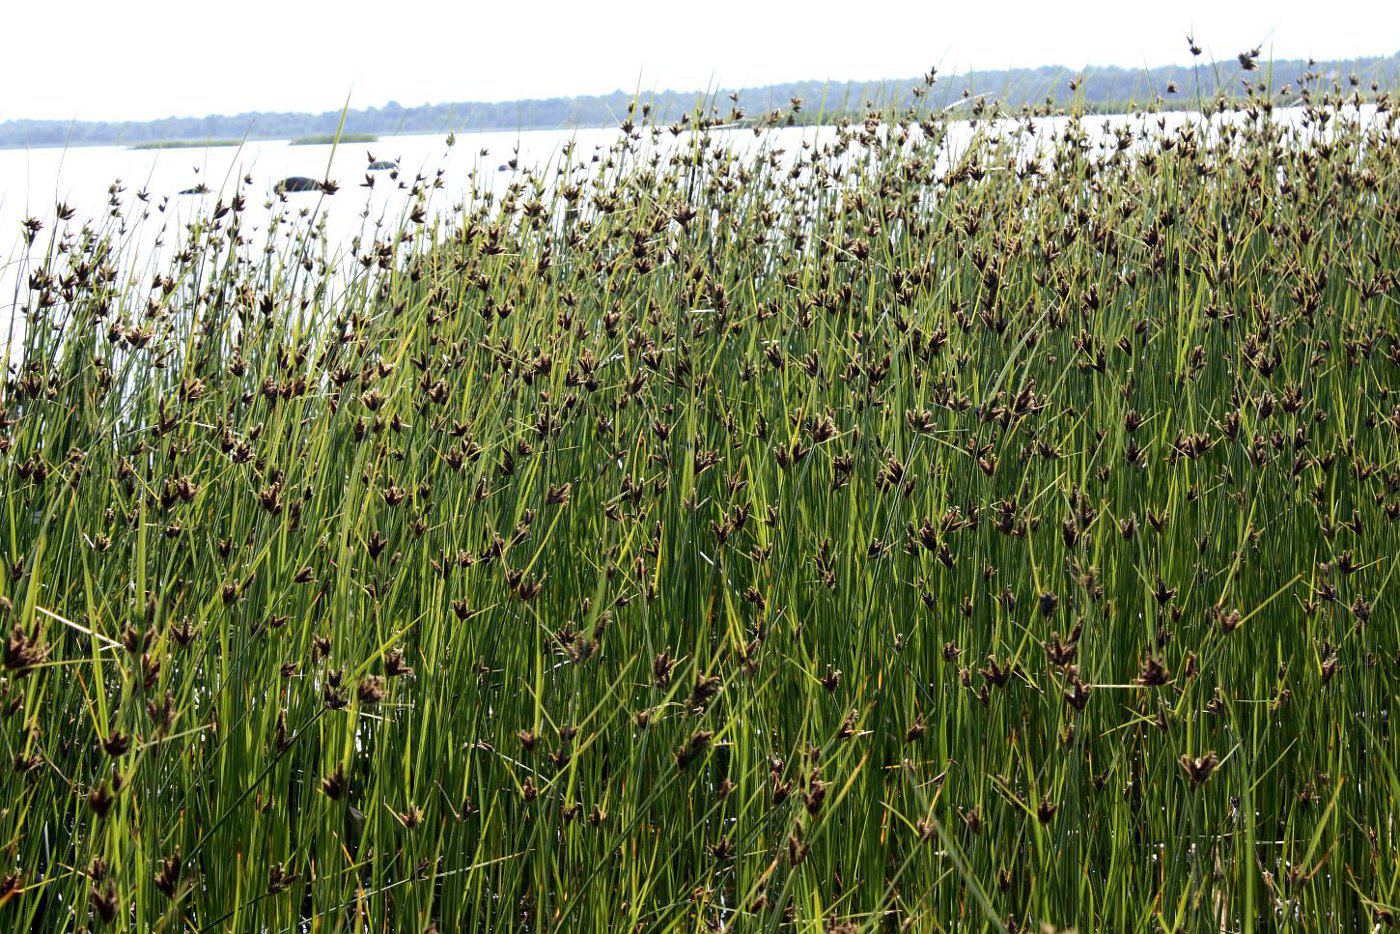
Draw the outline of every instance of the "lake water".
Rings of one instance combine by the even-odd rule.
[[[141,151],[124,147],[86,147],[67,149],[0,150],[0,323],[9,318],[21,285],[21,222],[32,215],[45,223],[35,248],[43,247],[56,224],[72,229],[109,215],[109,187],[119,180],[126,223],[121,261],[139,273],[152,274],[188,223],[207,214],[217,201],[227,204],[239,181],[246,177],[243,234],[255,245],[262,246],[273,215],[290,213],[291,224],[279,228],[278,238],[293,237],[297,227],[324,220],[328,246],[348,252],[357,236],[371,240],[378,224],[382,236],[397,227],[407,207],[415,176],[441,177],[442,188],[432,193],[431,206],[440,211],[460,201],[474,186],[500,193],[523,169],[553,164],[567,143],[574,141],[573,161],[584,161],[619,140],[618,129],[464,133],[450,147],[443,135],[394,136],[369,144],[294,146],[284,141],[252,141],[238,147],[180,148]],[[717,131],[717,142],[740,149],[777,147],[794,154],[804,141],[819,142],[833,137],[833,127],[767,129],[757,136],[750,130]],[[333,197],[312,193],[291,194],[283,204],[273,193],[275,183],[291,175],[334,180],[341,188]],[[1158,117],[1085,117],[1086,128],[1107,145],[1112,131],[1134,121],[1156,122]],[[370,156],[399,163],[398,179],[376,171],[374,188],[362,187]],[[973,124],[950,124],[950,149],[955,151],[973,135]],[[1274,120],[1300,128],[1305,112],[1294,107],[1275,109]],[[1039,137],[1049,138],[1066,123],[1063,117],[1036,120]],[[1169,129],[1201,115],[1181,112],[1161,115]],[[59,202],[73,208],[74,218],[65,224],[54,219]],[[194,195],[179,192],[203,184],[209,193]],[[678,145],[670,133],[660,134],[661,146]],[[1360,119],[1375,120],[1373,106],[1361,109]]]
[[[557,164],[567,143],[574,143],[573,163],[587,162],[620,139],[620,130],[609,129],[459,134],[451,146],[443,134],[394,136],[370,144],[292,145],[285,141],[252,141],[239,146],[139,150],[121,146],[0,150],[0,324],[9,318],[16,301],[24,255],[22,223],[31,216],[44,223],[31,254],[39,258],[55,227],[77,230],[86,222],[119,223],[111,218],[112,184],[120,183],[116,197],[124,209],[121,262],[152,273],[181,237],[185,225],[208,214],[217,202],[226,205],[240,186],[246,199],[242,235],[262,247],[274,215],[285,216],[274,242],[282,242],[314,223],[324,222],[327,245],[348,252],[357,236],[369,243],[378,227],[381,237],[396,229],[410,204],[415,177],[441,178],[441,188],[430,192],[430,208],[438,213],[459,203],[474,187],[499,194],[526,169]],[[748,130],[719,133],[735,146],[776,145],[797,147],[802,139],[830,133],[830,128],[788,128],[765,132],[760,141]],[[312,192],[288,194],[284,203],[273,193],[276,183],[291,176],[334,180],[340,188],[333,196]],[[366,172],[371,158],[398,162],[397,179],[387,171]],[[74,210],[71,222],[55,219],[59,203]],[[201,185],[208,193],[181,194]],[[670,133],[663,133],[666,146],[674,144]],[[372,175],[374,187],[361,186]]]
[[[63,202],[75,208],[77,221],[105,213],[109,186],[118,179],[130,194],[149,191],[153,207],[167,197],[176,216],[184,217],[206,208],[222,193],[225,203],[238,178],[252,177],[248,191],[271,197],[276,182],[291,175],[338,181],[342,190],[323,207],[333,214],[357,213],[365,207],[393,203],[403,191],[383,173],[377,173],[375,189],[360,189],[371,153],[376,159],[399,161],[401,180],[410,184],[416,173],[431,175],[442,169],[450,191],[453,182],[464,188],[471,172],[477,169],[482,179],[513,174],[495,171],[516,156],[523,167],[551,159],[568,140],[576,138],[581,152],[617,139],[616,130],[464,134],[450,147],[442,135],[394,136],[372,144],[292,145],[285,141],[251,141],[239,146],[142,150],[119,146],[0,150],[0,254],[7,253],[19,222],[30,214],[51,222],[56,203]],[[208,196],[180,196],[179,192],[202,184],[211,190]]]
[[[522,167],[552,160],[569,139],[576,138],[579,153],[616,140],[616,130],[570,132],[494,133],[463,135],[450,147],[442,135],[392,137],[375,144],[292,145],[284,141],[253,141],[238,147],[181,148],[139,150],[116,146],[0,151],[0,270],[9,270],[11,280],[22,251],[21,223],[31,215],[45,223],[36,245],[43,245],[56,223],[56,206],[61,203],[74,209],[70,229],[109,215],[110,186],[118,181],[124,190],[118,196],[128,218],[127,255],[150,261],[158,246],[175,242],[184,224],[207,214],[217,201],[227,204],[241,180],[247,201],[244,235],[259,244],[273,215],[290,209],[294,222],[303,210],[326,223],[327,238],[349,244],[354,236],[371,231],[378,220],[395,224],[408,204],[415,176],[435,177],[442,170],[443,189],[434,193],[433,203],[441,207],[461,198],[476,177],[478,185],[502,190],[516,172],[498,169],[515,158]],[[333,197],[312,193],[289,194],[284,205],[273,195],[276,183],[292,175],[335,180],[341,188]],[[370,156],[399,162],[397,181],[384,171],[373,172],[374,188],[362,188]],[[10,303],[12,288],[0,291],[0,305]],[[180,194],[199,185],[209,189],[207,194]]]

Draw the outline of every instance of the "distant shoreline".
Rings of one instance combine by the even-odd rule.
[[[295,138],[289,140],[289,145],[298,146],[350,144],[374,143],[379,141],[379,135],[371,133],[355,133],[333,134],[320,134]]]
[[[111,148],[127,151],[149,151],[240,147],[246,144],[281,143],[291,146],[346,145],[382,143],[396,138],[441,135],[467,136],[506,133],[554,133],[617,129],[616,122],[559,126],[491,126],[465,127],[439,131],[414,129],[398,133],[364,134],[346,134],[337,141],[333,133],[295,138],[283,136],[251,136],[241,139],[143,141],[138,143],[98,141],[42,145],[0,144],[0,151]],[[1149,102],[1113,102],[1083,105],[1078,112],[1085,117],[1119,116],[1136,112],[1145,114],[1149,103],[1155,108],[1150,112],[1175,113],[1201,110],[1213,100],[1170,99]],[[861,115],[842,112],[824,114],[821,119],[799,119],[791,123],[763,124],[750,121],[724,127],[730,130],[750,130],[756,126],[766,129],[780,129],[793,126],[810,127],[835,126],[843,120],[855,120]],[[1070,110],[1060,106],[1053,113],[1040,116],[1067,116]],[[1019,117],[1019,110],[1003,110],[1002,118]],[[1302,102],[1295,100],[1279,102],[1281,107],[1297,106]],[[944,115],[952,115],[954,119],[966,119],[955,111],[944,110]],[[959,110],[970,109],[976,99],[969,99]],[[1374,103],[1374,97],[1367,95],[1362,97],[1362,103]],[[1213,111],[1214,107],[1206,106],[1205,111]]]
[[[922,78],[845,82],[801,81],[738,89],[715,88],[708,91],[664,91],[641,95],[620,91],[608,94],[495,102],[454,102],[405,107],[393,102],[380,107],[320,112],[260,112],[129,121],[0,120],[0,149],[31,149],[88,146],[122,146],[148,148],[188,148],[209,140],[270,141],[362,136],[380,137],[455,133],[583,130],[619,126],[634,105],[650,107],[653,122],[669,123],[699,106],[713,107],[726,123],[769,123],[773,115],[787,112],[793,98],[803,102],[798,122],[811,124],[863,117],[868,104],[903,107],[915,102],[932,110],[955,108],[968,96],[996,100],[1012,112],[1072,96],[1074,106],[1095,114],[1123,113],[1133,108],[1192,109],[1221,95],[1238,98],[1246,81],[1278,92],[1307,78],[1313,88],[1333,85],[1367,95],[1400,87],[1400,52],[1390,56],[1314,62],[1295,59],[1263,62],[1246,72],[1238,62],[1200,59],[1190,64],[1146,68],[1045,66],[939,76],[934,88],[922,88]]]

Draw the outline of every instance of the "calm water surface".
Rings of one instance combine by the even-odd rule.
[[[371,144],[292,145],[285,141],[252,141],[241,146],[139,150],[119,146],[0,150],[0,325],[16,302],[24,260],[21,222],[32,216],[44,222],[34,248],[39,257],[55,225],[77,231],[85,222],[120,223],[111,215],[112,185],[124,212],[121,264],[154,273],[189,223],[206,216],[217,203],[227,204],[240,186],[247,200],[242,235],[258,247],[266,243],[268,226],[274,215],[292,215],[279,226],[274,243],[283,243],[313,223],[324,223],[327,246],[349,252],[357,236],[367,242],[397,229],[410,203],[415,177],[441,178],[441,187],[431,192],[430,206],[439,213],[461,202],[474,186],[499,193],[524,170],[559,164],[565,145],[574,142],[573,163],[586,162],[619,140],[619,130],[609,129],[461,134],[451,146],[444,135],[393,136]],[[760,140],[749,130],[722,134],[735,146],[793,145],[831,130],[798,128],[765,132]],[[291,175],[334,180],[340,188],[333,196],[312,192],[287,194],[285,204],[274,194],[274,185]],[[387,171],[367,172],[370,159],[397,161],[397,179]],[[54,217],[59,203],[73,208],[73,220],[64,223]],[[182,194],[201,185],[208,193]],[[362,187],[370,176],[374,187]]]

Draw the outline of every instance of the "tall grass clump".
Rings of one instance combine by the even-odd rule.
[[[0,410],[0,622],[6,635],[0,695],[0,924],[9,929],[257,930],[1368,930],[1400,910],[1393,717],[1400,658],[1395,596],[1400,514],[1400,158],[1388,96],[1312,82],[1170,116],[1147,109],[1114,120],[1067,111],[884,109],[824,131],[724,129],[745,116],[705,107],[670,127],[635,108],[608,149],[562,153],[447,207],[431,202],[440,178],[420,174],[402,219],[363,237],[344,261],[315,229],[249,231],[242,186],[184,232],[169,260],[150,269],[123,252],[124,228],[148,208],[114,186],[110,216],[82,225],[66,211],[32,221]]]

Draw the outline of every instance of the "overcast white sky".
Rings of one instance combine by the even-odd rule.
[[[348,95],[354,107],[598,93],[750,85],[811,78],[836,80],[911,77],[936,64],[942,72],[1013,66],[1111,64],[1139,67],[1189,61],[1184,36],[1191,29],[1207,53],[1224,60],[1258,43],[1267,57],[1343,58],[1400,51],[1400,3],[1393,0],[1089,0],[965,0],[957,2],[703,0],[699,2],[468,0],[12,0],[0,16],[0,118],[131,119],[261,110],[338,110]]]

